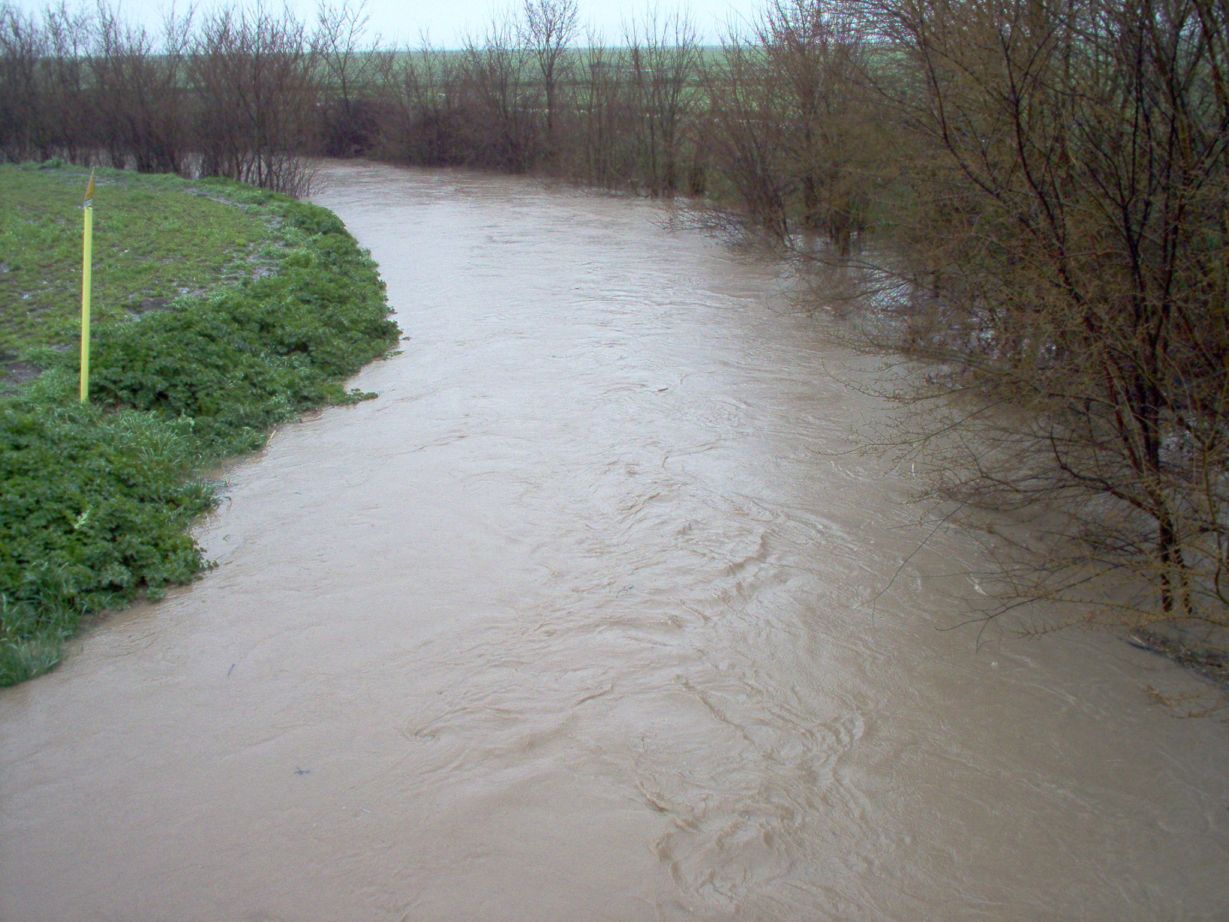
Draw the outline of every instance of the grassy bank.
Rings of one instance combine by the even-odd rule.
[[[80,209],[86,174],[70,167],[0,166],[0,537],[0,685],[14,684],[52,668],[83,617],[193,579],[207,564],[187,530],[195,517],[213,506],[213,494],[199,473],[223,458],[262,447],[271,427],[311,407],[360,399],[343,387],[346,378],[393,346],[397,337],[374,264],[360,251],[337,218],[323,209],[225,181],[186,182],[172,177],[102,171],[96,195],[95,325],[91,403],[83,407],[76,400]]]

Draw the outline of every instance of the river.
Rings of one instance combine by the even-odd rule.
[[[973,535],[918,526],[908,473],[856,449],[856,432],[894,411],[857,384],[875,373],[876,360],[834,346],[830,329],[791,298],[795,283],[773,259],[698,231],[663,204],[546,187],[535,180],[330,164],[316,199],[337,212],[379,263],[406,338],[401,355],[368,367],[354,383],[380,397],[279,429],[265,452],[232,467],[224,506],[199,527],[200,541],[220,566],[193,585],[105,620],[83,636],[56,672],[0,693],[0,920],[439,920],[1164,919],[1229,917],[1229,732],[1222,718],[1182,719],[1147,691],[1200,692],[1200,681],[1112,636],[1069,632],[1030,641],[954,627],[977,587],[962,573],[985,562]]]

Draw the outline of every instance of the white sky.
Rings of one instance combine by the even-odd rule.
[[[519,0],[365,0],[369,18],[368,35],[380,34],[386,44],[417,46],[422,31],[427,30],[433,45],[443,48],[460,47],[466,34],[482,35],[494,16],[503,11],[519,8]],[[688,11],[702,44],[718,44],[728,22],[744,22],[753,17],[762,6],[762,0],[660,0],[655,4],[662,14],[678,9]],[[607,44],[619,44],[624,20],[634,17],[642,20],[652,1],[622,2],[618,0],[579,0],[582,39],[586,28],[591,26],[603,32]],[[123,20],[156,29],[169,5],[171,0],[117,0]],[[286,0],[286,4],[299,18],[314,19],[318,0]],[[39,14],[48,4],[42,0],[15,0],[17,9]],[[267,7],[280,10],[283,0],[266,0]],[[208,0],[198,0],[198,8],[207,9],[213,4]],[[177,8],[184,10],[187,0],[177,0]],[[69,0],[70,8],[83,6],[79,1]],[[92,0],[83,5],[92,9]]]

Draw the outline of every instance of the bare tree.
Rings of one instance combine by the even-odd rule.
[[[6,2],[0,4],[0,149],[8,160],[18,161],[36,154],[49,158],[53,146],[53,140],[45,110],[40,75],[40,63],[48,52],[46,36],[33,16],[22,13]]]
[[[618,51],[607,47],[602,36],[590,32],[582,61],[582,91],[578,98],[580,130],[583,134],[580,175],[587,181],[608,188],[633,186],[635,177],[636,161],[633,130],[638,120],[634,102],[631,98],[624,61]]]
[[[876,5],[880,26],[909,56],[919,80],[896,97],[902,113],[930,149],[913,168],[923,229],[906,236],[908,259],[931,277],[909,300],[940,304],[944,320],[913,339],[926,355],[943,360],[949,374],[931,379],[1020,409],[975,428],[963,423],[947,457],[947,492],[966,503],[1015,508],[1041,503],[1047,511],[1046,541],[1030,541],[1035,567],[1007,573],[1012,592],[1078,600],[1089,612],[1105,598],[1118,598],[1136,619],[1176,619],[1222,626],[1229,624],[1229,316],[1229,32],[1226,6],[1217,0],[1009,0],[905,0]],[[1152,586],[1153,600],[1121,598],[1132,577]],[[1107,597],[1091,590],[1109,578],[1116,592]]]
[[[559,139],[556,130],[558,115],[560,81],[567,78],[568,65],[567,50],[578,32],[578,15],[577,0],[524,0],[520,32],[521,42],[529,51],[537,65],[545,93],[546,140],[548,156],[555,157]]]
[[[390,68],[389,74],[398,74],[400,90],[397,96],[402,138],[400,144],[405,156],[412,162],[433,166],[458,165],[468,162],[467,143],[467,116],[463,106],[461,62],[456,55],[434,48],[425,36],[419,49],[405,56],[403,69]]]
[[[325,153],[332,156],[350,156],[370,150],[374,143],[378,128],[373,86],[384,60],[376,53],[377,39],[371,40],[369,48],[365,37],[369,19],[365,2],[352,3],[346,0],[336,4],[321,0],[317,13],[317,21],[313,44],[327,75],[327,83],[324,90],[322,138]]]
[[[97,130],[87,76],[87,60],[91,23],[86,13],[69,9],[65,1],[45,11],[43,25],[47,39],[48,55],[43,64],[43,97],[42,108],[51,121],[55,147],[71,162],[80,162],[89,159]]]
[[[788,102],[781,119],[789,129],[790,161],[801,198],[803,225],[812,230],[823,230],[844,256],[849,254],[853,236],[866,228],[867,203],[880,172],[875,155],[885,140],[873,115],[874,107],[861,86],[860,76],[867,68],[865,41],[859,20],[849,6],[822,0],[773,0],[756,32],[765,50],[773,82],[780,85]]]
[[[222,8],[205,17],[196,35],[190,70],[200,109],[197,138],[204,174],[225,176],[291,194],[303,194],[310,181],[310,173],[301,154],[310,147],[319,96],[318,62],[303,25],[287,11],[276,17],[260,4],[250,9]]]
[[[535,120],[539,104],[536,87],[525,80],[530,61],[526,50],[519,40],[519,27],[508,18],[491,22],[483,40],[466,39],[464,53],[464,77],[473,113],[477,120],[474,126],[479,142],[472,151],[475,164],[520,172],[530,169],[537,160],[539,149]]]
[[[755,39],[743,39],[735,36],[724,41],[721,59],[702,68],[709,102],[707,135],[715,163],[735,193],[744,214],[757,226],[779,241],[787,240],[790,232],[788,201],[791,193],[792,177],[788,162],[789,131],[783,115],[787,108],[780,84],[774,80],[762,45]]]
[[[115,167],[133,166],[141,172],[183,172],[190,145],[187,106],[182,98],[185,73],[185,54],[190,38],[191,18],[177,18],[172,11],[166,21],[160,48],[145,28],[126,26],[114,10],[100,4],[95,21],[95,41],[89,60],[101,141]]]
[[[710,110],[709,145],[721,174],[733,185],[749,218],[783,243],[793,243],[796,229],[824,232],[842,259],[850,255],[854,237],[867,229],[869,204],[884,175],[881,153],[888,139],[861,76],[866,68],[865,41],[859,21],[844,6],[824,0],[775,0],[747,36],[732,35],[723,45],[724,54],[703,68]]]
[[[695,109],[695,95],[689,92],[698,75],[699,45],[695,26],[686,15],[677,11],[663,16],[656,8],[648,10],[643,22],[631,21],[624,28],[628,62],[638,115],[637,130],[643,169],[649,192],[654,195],[673,195],[678,191],[682,146],[687,120]]]

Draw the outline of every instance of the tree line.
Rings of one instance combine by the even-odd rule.
[[[198,17],[169,17],[156,35],[102,6],[87,13],[61,6],[26,15],[0,0],[0,158],[98,161],[143,170],[226,176],[293,193],[305,189],[310,155],[369,156],[401,163],[548,174],[589,185],[659,196],[692,195],[733,213],[783,247],[842,264],[875,290],[865,301],[878,342],[931,361],[910,401],[945,408],[905,440],[926,451],[937,473],[936,496],[960,509],[1037,510],[1044,524],[999,575],[1006,608],[1022,597],[1072,601],[1081,616],[1226,626],[1229,619],[1229,425],[1229,0],[768,0],[760,15],[713,48],[702,46],[687,15],[655,11],[633,19],[611,40],[584,29],[575,0],[530,0],[454,50],[375,48],[361,6],[323,4],[312,24],[257,6],[225,6]]]

